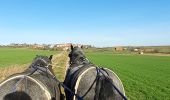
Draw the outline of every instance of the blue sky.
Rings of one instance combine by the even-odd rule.
[[[69,42],[74,43],[90,44],[96,46],[108,46],[131,45],[135,46],[140,45],[170,45],[170,0],[0,0],[0,44],[19,43],[53,43],[65,43]]]

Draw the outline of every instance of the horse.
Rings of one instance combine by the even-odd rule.
[[[0,100],[61,100],[61,94],[59,82],[58,82],[53,78],[55,78],[51,63],[52,55],[50,57],[39,55],[37,55],[33,60],[31,64],[26,70],[21,73],[19,73],[9,76],[7,79],[0,83]]]
[[[70,64],[67,70],[66,76],[64,82],[65,85],[72,90],[76,94],[80,97],[81,100],[121,100],[125,99],[126,100],[124,88],[122,83],[118,76],[112,71],[109,69],[105,68],[101,68],[91,63],[86,57],[83,51],[80,47],[73,47],[71,44],[71,52],[69,53],[70,63]],[[80,99],[75,97],[77,96],[72,95],[69,91],[65,90],[66,98],[68,100],[78,100]]]

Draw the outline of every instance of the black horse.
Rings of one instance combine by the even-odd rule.
[[[51,63],[52,55],[50,57],[44,56],[36,56],[32,63],[24,72],[13,75],[8,78],[1,83],[0,84],[0,100],[60,100],[61,98],[61,93],[59,85],[59,82],[55,81],[54,77],[55,77],[53,72]]]
[[[69,55],[70,61],[70,65],[67,71],[67,74],[65,78],[64,84],[67,86],[78,95],[82,98],[80,99],[89,100],[119,100],[126,99],[125,94],[125,92],[122,83],[116,74],[110,70],[106,68],[100,68],[96,66],[90,62],[89,61],[84,54],[81,48],[71,46],[71,51]],[[76,100],[79,98],[77,98],[69,92],[70,91],[65,90],[67,100]]]

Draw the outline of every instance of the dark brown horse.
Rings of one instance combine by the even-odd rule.
[[[52,56],[49,57],[45,56],[36,56],[29,68],[24,71],[23,73],[19,73],[11,76],[5,80],[1,83],[0,84],[0,100],[60,100],[60,91],[59,84],[58,82],[54,80],[54,74],[52,70],[51,62]]]
[[[67,71],[67,74],[65,79],[64,84],[82,98],[80,99],[89,100],[121,100],[126,99],[125,94],[125,92],[122,83],[116,74],[112,71],[106,68],[100,68],[96,66],[90,62],[89,61],[84,54],[81,48],[71,46],[71,51],[69,55],[70,59],[70,65]],[[67,100],[77,100],[77,98],[71,94],[70,93],[69,91],[65,90]]]

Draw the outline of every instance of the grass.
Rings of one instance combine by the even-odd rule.
[[[0,48],[0,81],[4,80],[7,77],[13,74],[23,72],[27,67],[28,69],[29,64],[32,62],[33,58],[37,55],[45,55],[50,56],[48,55],[59,53],[55,51],[39,50],[34,50],[26,48]]]
[[[91,51],[93,52],[86,52],[87,56],[90,60],[92,62],[97,65],[107,67],[117,73],[117,74],[120,78],[122,81],[125,88],[126,93],[127,97],[131,99],[132,100],[140,99],[141,100],[163,100],[170,99],[170,57],[166,56],[149,56],[145,55],[125,54],[119,54],[113,53],[106,51],[105,52],[101,51],[100,52],[96,51]],[[4,74],[10,73],[11,75],[11,70],[14,74],[19,68],[21,72],[26,67],[28,63],[31,63],[32,59],[37,55],[49,55],[59,53],[55,51],[35,50],[23,48],[0,48],[0,68],[1,72],[0,76],[1,78],[1,75],[3,80],[5,78]],[[53,61],[54,67],[54,71],[59,79],[63,80],[65,72],[65,68],[67,59],[67,53],[64,53],[60,55],[55,55]],[[14,65],[20,65],[20,67],[16,66]],[[9,65],[9,68],[5,67]]]
[[[35,50],[28,49],[14,48],[0,48],[0,52],[3,57],[1,55],[0,59],[1,63],[2,63],[7,66],[8,65],[9,65],[11,66],[6,67],[2,66],[0,68],[0,82],[7,78],[9,76],[13,74],[23,72],[27,67],[28,69],[29,64],[25,64],[25,63],[29,62],[30,64],[33,58],[34,58],[36,54],[47,55],[56,54],[54,55],[53,55],[52,64],[54,73],[58,79],[62,82],[63,82],[65,75],[66,68],[68,61],[68,52],[60,52],[62,53],[51,51]],[[22,57],[22,61],[21,59],[18,63],[16,59],[19,57]],[[6,56],[5,53],[10,53],[11,54],[10,56]],[[7,60],[1,60],[2,58]],[[62,87],[62,92],[64,91]],[[16,64],[20,64],[21,65],[16,65]],[[14,65],[10,65],[11,64],[15,64]],[[6,54],[8,55],[10,54]],[[24,64],[22,64],[23,62]],[[27,58],[24,58],[25,57]]]
[[[136,99],[145,100],[165,100],[170,99],[170,57],[164,56],[156,56],[136,55],[122,55],[114,54],[110,52],[89,52],[87,53],[86,53],[88,57],[93,63],[98,65],[101,66],[107,67],[117,73],[120,78],[122,81],[125,88],[126,93],[127,97],[131,99],[132,100],[138,100]]]
[[[26,48],[0,48],[0,67],[3,67],[17,64],[21,65],[22,64],[30,63],[35,56],[38,55],[46,55],[48,56],[52,54],[56,54],[58,52],[54,51],[40,50],[34,50]]]
[[[53,63],[53,69],[55,76],[56,74],[57,79],[59,79],[62,83],[64,80],[65,76],[66,72],[65,74],[66,70],[66,66],[69,66],[67,65],[68,63],[68,52],[63,52],[59,54],[54,56],[52,61]]]
[[[0,48],[0,77],[0,81],[4,80],[5,78],[13,74],[23,72],[27,67],[28,69],[29,64],[33,59],[36,55],[45,55],[49,56],[49,55],[53,54],[52,65],[53,63],[53,69],[55,74],[60,81],[63,81],[65,76],[66,65],[68,61],[68,53],[66,52],[62,52],[60,53],[55,51],[39,50],[34,50],[26,48]]]
[[[11,75],[18,73],[24,72],[23,71],[27,68],[28,68],[29,65],[28,64],[25,64],[21,65],[13,65],[6,67],[0,67],[0,83],[2,81]]]

